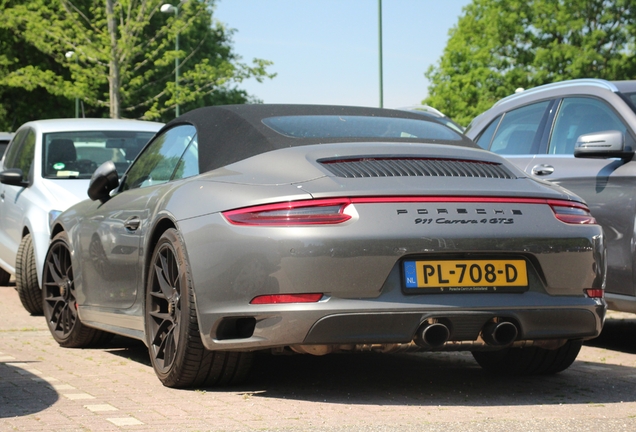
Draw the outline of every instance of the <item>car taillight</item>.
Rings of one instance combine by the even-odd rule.
[[[255,297],[251,300],[250,304],[270,304],[293,303],[312,303],[317,302],[323,297],[323,293],[310,293],[306,294],[286,294],[264,295]]]
[[[223,212],[224,217],[231,223],[236,225],[275,226],[312,225],[327,224],[339,224],[351,219],[351,215],[345,212],[346,207],[352,202],[348,199],[343,198],[339,199],[323,199],[296,201],[251,207]]]
[[[591,214],[588,208],[583,204],[566,201],[552,200],[548,200],[548,203],[552,209],[557,219],[565,223],[572,224],[597,224],[596,219]]]
[[[351,204],[412,203],[482,203],[505,204],[548,204],[554,212],[556,218],[565,223],[572,224],[597,224],[595,218],[591,215],[587,206],[581,203],[565,200],[536,198],[463,196],[380,196],[378,197],[362,197],[304,200],[263,205],[232,210],[223,212],[223,216],[231,223],[235,225],[262,226],[292,226],[338,224],[350,220],[356,213]]]
[[[584,291],[586,295],[590,298],[603,298],[604,296],[604,290],[602,289],[585,289]]]

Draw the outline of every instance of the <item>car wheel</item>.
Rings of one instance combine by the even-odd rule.
[[[70,250],[66,233],[62,232],[54,237],[46,256],[43,274],[43,311],[50,331],[53,337],[61,347],[76,348],[92,346],[104,343],[111,338],[112,334],[85,326],[80,320],[77,310],[75,286]]]
[[[21,303],[28,312],[34,315],[42,315],[43,310],[42,301],[42,292],[39,286],[37,278],[37,271],[35,261],[35,256],[31,234],[26,234],[22,239],[17,252],[15,269],[16,273],[16,287]]]
[[[552,350],[536,347],[509,348],[498,351],[478,351],[472,352],[473,356],[479,365],[484,369],[489,372],[501,375],[541,375],[554,374],[562,371],[568,368],[575,360],[582,346],[582,340],[570,340],[564,345],[557,349]]]
[[[0,286],[7,286],[9,283],[11,276],[11,274],[0,268]]]
[[[168,229],[160,238],[154,250],[150,264],[146,298],[145,319],[146,333],[151,361],[156,374],[165,386],[179,388],[236,384],[244,380],[248,374],[252,359],[252,353],[244,352],[210,351],[203,346],[199,332],[192,281],[183,243],[176,229]]]

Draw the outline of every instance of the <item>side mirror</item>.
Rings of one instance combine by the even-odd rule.
[[[620,158],[624,160],[631,160],[634,155],[634,151],[631,146],[625,146],[625,137],[623,133],[617,130],[604,131],[587,134],[579,136],[575,145],[574,156],[581,158]]]
[[[110,192],[119,186],[119,180],[115,164],[111,161],[106,161],[96,169],[91,178],[88,189],[88,196],[93,201],[98,200],[104,203],[110,198]]]
[[[13,169],[8,169],[4,171],[0,172],[0,183],[10,185],[25,187],[29,186],[28,182],[24,181],[24,176],[22,170],[17,168],[11,168]]]

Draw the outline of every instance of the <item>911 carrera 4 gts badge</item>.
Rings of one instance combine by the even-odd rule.
[[[510,215],[522,215],[521,210],[513,209],[514,210],[493,209],[489,210],[481,208],[475,209],[472,212],[465,208],[460,208],[452,210],[445,208],[437,208],[432,210],[426,209],[418,209],[414,212],[418,215],[429,215],[433,214],[442,215],[449,215],[447,216],[434,218],[424,217],[419,217],[414,219],[414,224],[419,225],[439,224],[448,225],[466,225],[489,224],[514,224],[514,218],[510,217],[506,217],[506,214]],[[464,215],[469,215],[471,212],[479,217],[471,218],[453,218],[451,214]],[[404,209],[397,209],[397,215],[408,215],[410,210]],[[496,217],[482,217],[489,214],[498,216]]]
[[[415,224],[424,224],[422,225],[431,224],[453,224],[457,225],[474,224],[514,224],[514,218],[493,218],[471,219],[459,219],[437,218],[435,219],[431,218],[425,219],[419,218],[415,218]]]

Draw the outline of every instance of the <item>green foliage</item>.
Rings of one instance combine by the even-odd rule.
[[[51,117],[50,113],[62,113],[66,111],[70,115],[74,114],[73,103],[66,98],[48,94],[44,88],[39,87],[28,90],[21,88],[4,86],[0,84],[0,130],[14,131],[26,119]],[[30,65],[38,63],[43,70],[56,70],[59,74],[64,74],[64,69],[45,55],[27,43],[13,32],[5,28],[0,23],[0,77],[6,77],[14,64]],[[0,17],[3,13],[2,8],[7,3],[0,0]]]
[[[636,2],[629,0],[475,0],[464,9],[456,26],[450,30],[448,43],[439,62],[429,68],[425,75],[430,80],[429,95],[423,102],[436,108],[465,126],[477,115],[489,108],[499,99],[513,93],[518,88],[529,88],[548,83],[577,78],[633,79],[636,72],[636,61],[633,53],[636,48]]]
[[[271,62],[255,58],[251,65],[243,63],[232,50],[231,31],[212,19],[214,0],[186,0],[179,4],[179,13],[160,13],[160,7],[167,0],[111,0],[95,2],[87,0],[0,0],[0,129],[11,128],[33,118],[74,116],[74,98],[81,99],[86,117],[108,117],[111,100],[108,83],[118,84],[110,64],[117,65],[119,85],[110,85],[118,92],[122,117],[167,121],[173,118],[177,101],[182,113],[198,106],[230,102],[243,104],[251,98],[236,86],[244,79],[254,77],[259,80],[274,77],[265,70]],[[115,27],[115,39],[110,38],[106,5],[112,2]],[[180,59],[180,75],[178,93],[175,84],[175,56]],[[28,106],[41,105],[31,116]],[[180,50],[175,51],[175,40],[178,33]]]

